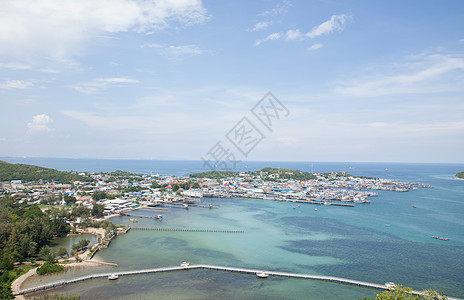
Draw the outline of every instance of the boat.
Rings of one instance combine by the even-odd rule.
[[[396,288],[396,284],[392,282],[389,282],[385,283],[385,285],[388,289],[392,289]]]
[[[439,239],[442,240],[447,241],[450,239],[445,237],[440,237]]]
[[[189,263],[187,262],[182,262],[180,266],[184,268],[188,268],[189,267]]]
[[[156,214],[155,219],[162,219],[163,217],[163,215],[157,215]]]
[[[256,275],[257,277],[262,278],[266,278],[270,275],[268,273],[264,272],[257,272]]]
[[[385,224],[386,227],[390,227],[392,225],[390,224]]]
[[[432,238],[436,239],[440,239],[439,238],[438,236],[432,236]]]
[[[315,210],[316,211],[318,211],[317,207]]]
[[[416,208],[415,204],[414,206],[413,204],[413,208]]]
[[[109,280],[117,280],[118,279],[118,275],[116,274],[110,274],[108,277]]]

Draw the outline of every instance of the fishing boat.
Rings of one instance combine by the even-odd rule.
[[[108,277],[109,280],[117,280],[118,279],[118,275],[116,274],[110,274]]]
[[[257,277],[262,278],[266,278],[270,275],[268,273],[264,272],[257,272],[256,275]]]
[[[440,239],[439,238],[438,236],[432,236],[432,238],[436,239]]]

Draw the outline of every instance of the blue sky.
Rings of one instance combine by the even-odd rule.
[[[178,0],[174,1],[86,0],[35,0],[1,1],[0,18],[0,156],[161,159],[201,159],[218,143],[240,160],[452,162],[464,163],[464,1],[349,1],[341,0],[297,1],[293,0],[211,1]],[[245,157],[225,136],[245,116],[264,136]],[[270,90],[290,112],[273,123],[272,130],[266,128],[249,112]]]

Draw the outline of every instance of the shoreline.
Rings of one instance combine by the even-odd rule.
[[[37,267],[30,270],[26,273],[22,275],[12,282],[11,287],[11,292],[16,292],[22,289],[22,286],[28,279],[41,276],[42,275],[37,274],[37,270],[40,266]],[[74,262],[65,264],[59,262],[57,263],[61,265],[66,268],[85,267],[85,268],[94,267],[101,265],[117,266],[117,264],[107,263],[98,261],[86,260],[79,262]],[[24,295],[18,295],[13,299],[25,299]]]
[[[93,255],[102,248],[105,238],[107,234],[107,230],[100,228],[95,228],[91,227],[84,229],[78,229],[78,234],[71,234],[66,236],[75,236],[84,233],[92,234],[98,237],[97,241],[92,247],[87,249],[82,253],[76,255],[80,261],[76,261],[74,257],[71,257],[65,260],[60,261],[56,262],[66,268],[81,267],[92,267],[98,265],[104,265],[113,266],[117,267],[118,265],[113,263],[101,262],[97,260],[92,260]],[[14,292],[21,290],[23,285],[25,281],[32,277],[41,276],[37,274],[37,269],[41,266],[37,266],[37,267],[30,270],[26,273],[22,275],[12,282],[10,290]],[[21,295],[19,296],[15,296],[15,299],[26,299]],[[110,238],[109,243],[113,239],[116,235],[115,235]]]

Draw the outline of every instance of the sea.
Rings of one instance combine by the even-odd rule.
[[[174,266],[183,262],[307,274],[327,275],[382,284],[391,281],[417,290],[434,289],[453,297],[464,298],[464,181],[453,176],[464,169],[464,164],[386,163],[328,162],[256,162],[243,162],[237,166],[237,171],[258,170],[264,167],[277,167],[313,172],[345,171],[351,174],[430,184],[433,188],[422,188],[405,192],[380,191],[378,197],[370,197],[371,204],[357,204],[353,207],[320,206],[263,200],[206,198],[201,201],[206,205],[213,204],[215,209],[192,207],[188,210],[172,208],[162,212],[149,209],[136,210],[132,214],[147,215],[163,214],[163,220],[141,219],[131,226],[150,227],[244,230],[242,233],[146,231],[132,230],[115,238],[109,247],[97,253],[95,259],[106,262],[117,263],[118,267],[101,266],[92,268],[76,268],[61,274],[43,276],[24,282],[26,287],[89,274]],[[253,275],[207,270],[182,271],[120,277],[118,280],[96,279],[70,285],[27,297],[31,299],[42,294],[80,295],[81,299],[359,299],[365,297],[373,298],[380,291],[362,287],[313,280],[272,277],[260,279]],[[184,176],[209,169],[200,161],[115,160],[95,159],[18,158],[0,158],[8,162],[32,164],[67,171],[106,172],[120,170],[138,173]],[[129,217],[116,217],[111,219],[115,224],[129,224]],[[435,239],[431,236],[447,237],[447,241]]]

